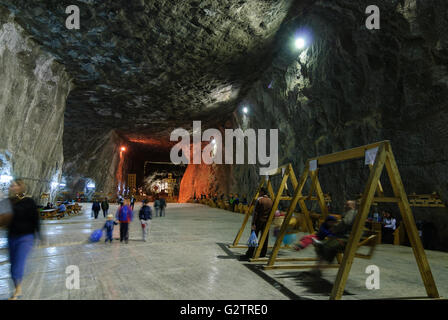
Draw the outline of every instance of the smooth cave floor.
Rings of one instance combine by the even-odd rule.
[[[226,246],[232,242],[243,219],[243,215],[198,204],[168,204],[165,217],[154,217],[147,243],[141,240],[141,229],[139,221],[135,219],[130,228],[130,242],[126,244],[116,241],[106,244],[102,241],[88,244],[87,240],[92,231],[103,226],[105,220],[102,215],[96,220],[91,218],[90,203],[84,203],[82,214],[58,220],[49,220],[42,222],[45,241],[34,248],[29,258],[23,283],[24,299],[205,299],[328,299],[337,269],[324,270],[322,278],[313,276],[306,270],[263,270],[251,263],[238,261],[237,257],[246,249],[230,249]],[[346,287],[343,299],[373,299],[395,297],[416,297],[425,296],[425,290],[411,248],[402,246],[378,245],[371,260],[355,259]],[[448,252],[426,251],[439,292],[442,297],[448,297]],[[10,278],[6,236],[5,230],[0,230],[0,299],[7,299],[12,291],[12,282]],[[366,290],[366,268],[370,265],[377,265],[380,271],[380,290]],[[66,268],[71,265],[78,265],[80,273],[80,288],[68,290],[66,286]],[[315,251],[311,247],[300,253],[286,249],[281,250],[280,256],[313,257]],[[246,242],[250,232],[246,229],[241,242]],[[117,206],[112,204],[110,212],[115,213]],[[135,206],[135,216],[140,208],[140,203]],[[270,241],[273,245],[274,239],[271,235]]]

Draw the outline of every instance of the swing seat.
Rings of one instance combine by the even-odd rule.
[[[343,253],[337,253],[336,258],[338,263],[334,264],[327,264],[321,265],[311,264],[283,265],[263,266],[263,270],[282,269],[304,269],[321,267],[322,268],[339,268],[342,261]],[[366,246],[370,247],[368,254],[356,253],[355,257],[366,259],[371,259],[372,256],[377,243],[377,235],[373,234],[363,239],[359,242],[358,247]],[[282,262],[291,261],[296,261],[300,262],[311,261],[318,261],[318,258],[313,258],[307,257],[309,258],[277,258],[277,261],[284,261]]]

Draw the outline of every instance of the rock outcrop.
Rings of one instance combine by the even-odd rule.
[[[44,192],[54,192],[57,187],[50,182],[59,182],[61,177],[63,162],[63,148],[62,139],[64,127],[64,115],[66,100],[72,85],[69,76],[65,71],[64,66],[54,61],[54,58],[39,47],[4,9],[0,7],[0,155],[0,170],[2,175],[8,175],[23,178],[29,187],[28,193],[37,197]],[[7,185],[3,183],[2,188],[6,189]]]

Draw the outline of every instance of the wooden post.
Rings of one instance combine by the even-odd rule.
[[[344,291],[345,286],[355,255],[363,230],[363,225],[366,219],[377,188],[379,179],[386,159],[386,152],[384,144],[380,144],[373,167],[370,173],[366,188],[363,193],[359,210],[354,222],[344,253],[342,260],[330,297],[331,300],[336,300],[340,299]]]
[[[269,258],[267,266],[271,266],[274,265],[279,250],[284,237],[291,218],[296,206],[299,199],[303,202],[302,190],[307,180],[309,173],[309,168],[308,163],[305,168],[295,189],[294,195],[280,230],[280,232],[277,237],[273,250]]]
[[[427,293],[430,298],[439,298],[439,294],[422,244],[418,232],[415,222],[401,178],[390,144],[387,144],[387,155],[386,168],[391,182],[395,197],[400,197],[399,207],[412,249]]]
[[[321,207],[322,218],[325,219],[328,217],[328,209],[326,205],[325,199],[320,183],[318,177],[318,168],[316,171],[311,173],[315,191],[316,191],[316,195],[320,209]],[[312,196],[311,193],[310,196]]]

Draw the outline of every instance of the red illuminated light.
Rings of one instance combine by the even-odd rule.
[[[125,147],[121,147],[121,151],[126,151],[126,148]]]

